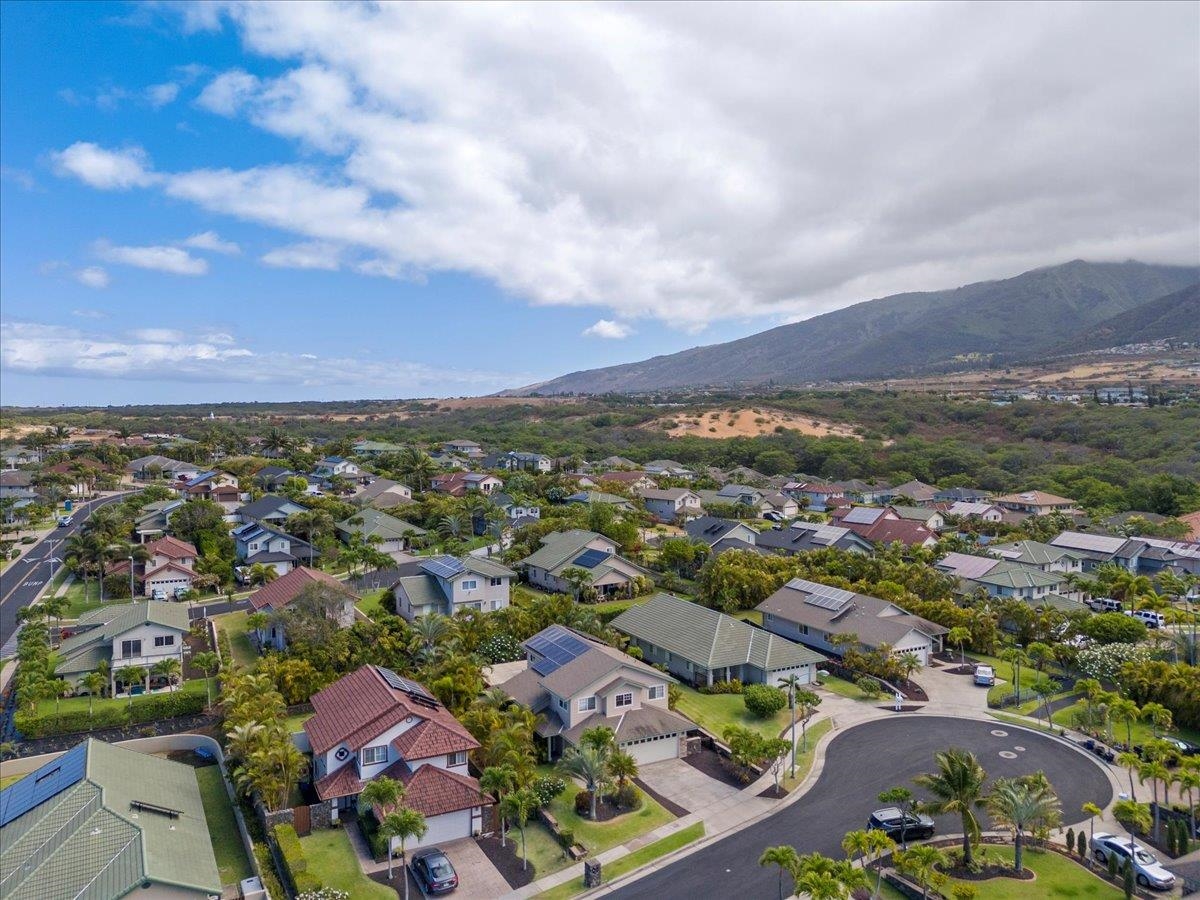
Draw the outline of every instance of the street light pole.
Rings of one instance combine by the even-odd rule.
[[[130,565],[130,583],[131,601],[135,599],[135,589],[134,566],[134,558],[131,554],[128,558]]]

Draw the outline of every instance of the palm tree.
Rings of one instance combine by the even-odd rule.
[[[446,616],[436,613],[430,613],[416,618],[412,623],[411,630],[420,639],[425,656],[431,655],[434,649],[451,631],[451,624]]]
[[[919,657],[914,653],[909,652],[901,655],[897,661],[904,677],[905,681],[910,681],[912,677],[922,666]]]
[[[896,850],[896,843],[883,830],[868,830],[867,834],[870,840],[869,851],[870,863],[878,860],[886,853]],[[880,896],[882,889],[883,866],[879,866],[876,873],[876,883],[873,896]]]
[[[379,834],[388,842],[388,880],[392,880],[392,841],[397,838],[400,843],[402,865],[406,868],[406,841],[411,838],[420,838],[427,832],[427,825],[423,814],[409,808],[402,807],[396,811],[385,815],[379,827]],[[408,879],[406,873],[404,879],[405,886],[404,895],[407,900],[409,895]]]
[[[1172,729],[1173,722],[1173,716],[1170,709],[1158,703],[1151,702],[1144,705],[1141,710],[1141,718],[1151,724],[1153,736],[1156,740],[1160,735],[1160,731]]]
[[[1052,713],[1049,706],[1049,699],[1059,690],[1060,685],[1052,679],[1043,676],[1038,678],[1030,688],[1041,701],[1038,710],[1037,718],[1040,721],[1042,711],[1044,710],[1048,726],[1053,726]]]
[[[953,646],[957,646],[960,651],[960,665],[965,667],[965,646],[971,639],[971,631],[967,628],[960,625],[950,629],[946,637],[947,643]]]
[[[591,797],[590,817],[594,822],[597,818],[597,806],[598,788],[603,783],[607,773],[607,764],[611,751],[609,747],[584,743],[578,747],[570,748],[557,764],[564,773],[578,778],[583,781]]]
[[[997,824],[1010,829],[1014,836],[1014,871],[1019,875],[1023,870],[1023,851],[1024,833],[1052,821],[1057,817],[1059,809],[1059,799],[1046,788],[1024,779],[998,779],[988,797],[987,805],[992,818]]]
[[[1127,737],[1126,742],[1126,750],[1132,750],[1132,724],[1141,718],[1141,710],[1131,698],[1118,697],[1108,703],[1108,711],[1110,719],[1121,721],[1125,723]]]
[[[503,848],[506,844],[506,818],[504,814],[503,799],[507,793],[517,788],[518,780],[517,774],[512,766],[503,764],[485,767],[480,776],[480,787],[484,792],[494,795],[497,799],[501,816],[500,826]]]
[[[278,578],[278,572],[274,566],[261,563],[254,563],[247,572],[247,582],[252,586],[264,585],[274,581]]]
[[[204,673],[207,699],[207,705],[212,706],[211,681],[211,674],[219,668],[219,656],[214,652],[208,650],[192,655],[191,664]]]
[[[1200,767],[1189,766],[1179,771],[1174,780],[1180,789],[1181,793],[1186,792],[1188,798],[1189,816],[1188,820],[1192,838],[1196,839],[1196,806],[1194,798],[1194,792],[1200,789]]]
[[[315,509],[294,514],[286,520],[286,530],[293,534],[300,533],[304,534],[309,544],[309,565],[312,565],[315,551],[313,545],[314,539],[333,530],[335,523],[330,513],[322,509]]]
[[[256,641],[261,647],[263,634],[270,623],[271,618],[266,612],[258,611],[249,614],[246,619],[246,624],[247,630],[254,632]]]
[[[1129,772],[1131,792],[1130,790],[1130,797],[1136,801],[1136,792],[1134,786],[1134,774],[1139,768],[1141,764],[1141,758],[1135,753],[1131,751],[1126,751],[1117,755],[1115,762],[1120,766],[1126,768]]]
[[[437,465],[428,454],[414,447],[406,447],[399,455],[399,464],[396,471],[411,488],[419,492],[424,492],[437,471]]]
[[[880,793],[877,798],[880,803],[893,804],[899,808],[903,814],[910,813],[916,804],[911,790],[903,786],[896,786]],[[905,823],[907,817],[902,815],[900,832],[901,846],[907,850]]]
[[[151,671],[152,675],[165,679],[168,687],[174,688],[177,679],[181,672],[181,666],[179,660],[175,658],[166,658],[157,662],[152,666]]]
[[[922,889],[923,900],[927,900],[929,886],[940,868],[946,864],[947,860],[944,852],[930,845],[920,845],[906,851],[896,853],[894,857],[897,867],[914,877]]]
[[[798,854],[794,847],[787,845],[778,845],[764,849],[758,861],[760,866],[775,865],[779,867],[778,878],[778,894],[779,900],[783,900],[785,896],[783,882],[784,873],[794,874],[799,867],[800,859]]]
[[[132,686],[137,683],[143,683],[147,677],[147,670],[141,666],[134,665],[124,667],[119,671],[119,675],[126,688],[130,708],[132,704],[133,697]]]
[[[583,590],[591,581],[592,575],[588,570],[575,566],[569,566],[561,571],[559,577],[571,586],[573,599],[579,601]]]
[[[1167,785],[1171,782],[1172,774],[1170,770],[1160,759],[1147,759],[1138,768],[1139,783],[1144,784],[1147,779],[1152,782],[1154,819],[1153,824],[1155,839],[1158,840],[1160,819],[1158,799],[1158,787],[1160,781]]]
[[[522,788],[511,792],[505,796],[501,804],[505,818],[510,819],[516,824],[521,835],[522,849],[522,867],[523,871],[527,869],[527,857],[525,833],[528,820],[530,816],[539,807],[539,800],[538,795],[528,788]]]
[[[81,680],[81,684],[88,692],[88,707],[89,717],[93,716],[93,711],[94,699],[97,694],[101,694],[107,684],[107,679],[99,672],[94,671],[86,674]]]
[[[1084,803],[1081,809],[1089,818],[1089,841],[1088,846],[1091,847],[1094,836],[1094,823],[1095,817],[1102,815],[1104,811],[1098,806],[1090,801]]]
[[[469,518],[464,512],[454,512],[442,516],[438,521],[435,527],[439,535],[446,540],[461,540],[465,534],[471,531],[471,523]]]
[[[936,799],[928,806],[934,814],[945,814],[958,813],[961,818],[963,834],[963,863],[969,867],[972,863],[972,844],[979,839],[980,826],[974,810],[984,805],[984,787],[988,776],[974,754],[964,750],[955,748],[936,754],[938,772],[916,776],[914,782],[930,791]]]
[[[357,801],[360,814],[377,806],[385,813],[404,799],[406,793],[403,783],[388,776],[382,775],[366,783]]]
[[[634,757],[627,752],[620,750],[613,750],[608,760],[607,767],[607,774],[616,780],[619,787],[624,787],[628,781],[638,776],[638,765]]]

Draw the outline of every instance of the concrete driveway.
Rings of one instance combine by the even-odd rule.
[[[655,792],[672,800],[691,812],[697,812],[706,807],[729,800],[740,793],[738,789],[712,778],[680,759],[672,759],[639,767],[639,779]]]
[[[459,886],[452,896],[458,900],[493,900],[509,893],[511,889],[507,882],[472,838],[466,838],[437,845],[449,858],[459,878]]]

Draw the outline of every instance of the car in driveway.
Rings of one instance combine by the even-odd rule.
[[[871,830],[882,830],[895,841],[900,841],[902,833],[905,840],[912,839],[916,840],[930,837],[934,834],[935,826],[934,820],[926,814],[903,813],[898,807],[887,807],[873,811],[868,820],[867,828]]]
[[[1139,845],[1131,837],[1122,837],[1098,831],[1092,840],[1093,854],[1097,862],[1103,865],[1107,864],[1109,856],[1116,856],[1118,869],[1122,869],[1132,857],[1136,881],[1140,886],[1164,890],[1173,888],[1176,882],[1175,876],[1161,865],[1157,858],[1145,848]]]
[[[1160,736],[1159,740],[1169,745],[1178,753],[1182,756],[1193,756],[1200,755],[1200,746],[1180,738],[1168,736]]]
[[[434,847],[420,850],[413,854],[410,869],[421,890],[427,895],[436,895],[452,892],[458,887],[459,879],[449,859],[442,850]]]
[[[989,665],[977,665],[974,671],[974,684],[978,686],[985,686],[990,687],[995,685],[995,675],[994,668]]]

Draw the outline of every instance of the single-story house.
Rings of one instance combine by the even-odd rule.
[[[236,514],[240,522],[245,523],[257,522],[276,527],[282,527],[291,516],[307,512],[308,508],[281,495],[267,494],[259,499],[238,508]]]
[[[763,628],[772,633],[798,642],[823,652],[840,656],[845,651],[830,640],[837,635],[854,635],[860,647],[870,651],[887,645],[893,655],[914,654],[922,665],[927,665],[931,655],[941,649],[947,628],[907,612],[897,605],[881,599],[797,578],[791,580],[755,608],[763,614]]]
[[[958,500],[950,503],[945,512],[947,516],[969,519],[976,519],[988,522],[999,522],[1003,520],[1004,510],[995,504],[982,501],[972,501]]]
[[[399,482],[386,478],[375,478],[372,482],[358,490],[350,501],[360,506],[371,506],[382,509],[391,509],[395,507],[413,502],[411,488]]]
[[[359,440],[351,448],[354,455],[369,458],[375,458],[386,455],[402,453],[405,448],[401,445],[388,442],[369,440]]]
[[[874,548],[871,542],[855,533],[848,528],[825,524],[797,521],[786,527],[764,531],[758,534],[755,542],[757,546],[778,554],[789,555],[805,551],[831,548],[867,554],[872,553]]]
[[[431,481],[431,489],[436,492],[447,494],[451,496],[464,496],[470,492],[478,492],[484,494],[489,494],[503,487],[503,482],[495,476],[488,473],[483,473],[457,471],[435,476]]]
[[[1022,492],[1004,495],[995,498],[994,503],[1007,510],[1034,516],[1041,516],[1056,512],[1062,512],[1071,516],[1079,511],[1077,501],[1037,490],[1031,490]]]
[[[913,505],[922,506],[935,503],[939,489],[915,479],[892,489],[893,498],[907,500]]]
[[[3,849],[0,891],[10,900],[39,900],[43,898],[171,898],[200,900],[221,895],[222,885],[194,767],[88,738],[0,792],[0,845]]]
[[[715,610],[659,592],[646,601],[623,612],[612,621],[611,627],[629,637],[632,645],[641,648],[645,662],[664,666],[674,675],[694,685],[710,685],[717,681],[739,680],[745,683],[776,685],[793,674],[804,684],[814,681],[815,668],[826,659],[813,650]]]
[[[987,550],[990,555],[1048,572],[1078,573],[1082,571],[1082,557],[1075,551],[1045,543],[1028,540],[1008,543],[989,544]]]
[[[705,543],[714,551],[718,544],[723,544],[726,549],[734,545],[730,542],[737,542],[751,548],[755,545],[760,533],[743,522],[710,516],[702,516],[684,524],[684,530],[691,539]]]
[[[410,621],[417,617],[434,613],[452,615],[463,608],[489,613],[509,606],[511,584],[518,574],[494,559],[469,555],[460,558],[444,555],[419,561],[419,573],[402,577],[392,586],[396,613]]]
[[[359,536],[373,543],[377,550],[386,553],[405,551],[410,548],[412,539],[427,534],[424,529],[382,511],[368,507],[347,520],[337,523],[336,529],[340,538],[347,543],[355,536]]]
[[[457,439],[442,443],[442,449],[447,453],[461,455],[473,459],[481,459],[485,454],[481,446],[477,443],[473,441],[464,439]]]
[[[125,465],[125,471],[137,481],[156,481],[166,479],[172,481],[191,480],[205,470],[200,466],[155,454],[132,460]]]
[[[553,461],[551,457],[543,454],[529,452],[510,451],[503,453],[491,454],[485,457],[480,464],[482,468],[506,471],[523,471],[537,473],[549,473],[553,468]]]
[[[35,499],[38,495],[37,489],[33,486],[32,476],[29,471],[12,469],[0,471],[0,499],[31,500]]]
[[[587,584],[600,596],[631,595],[639,579],[648,578],[649,574],[646,569],[618,554],[618,544],[603,535],[589,531],[574,529],[566,532],[553,532],[542,537],[539,549],[518,563],[519,570],[523,570],[530,584],[545,590],[558,593],[572,593],[576,588],[562,576],[569,569],[581,570],[588,574]]]
[[[941,512],[935,508],[906,506],[894,504],[888,507],[900,520],[918,522],[930,530],[936,532],[941,531],[945,526],[945,521]]]
[[[623,512],[633,512],[635,508],[634,504],[628,498],[602,491],[584,490],[570,495],[564,498],[564,502],[586,505],[597,504],[603,504],[608,505]]]

